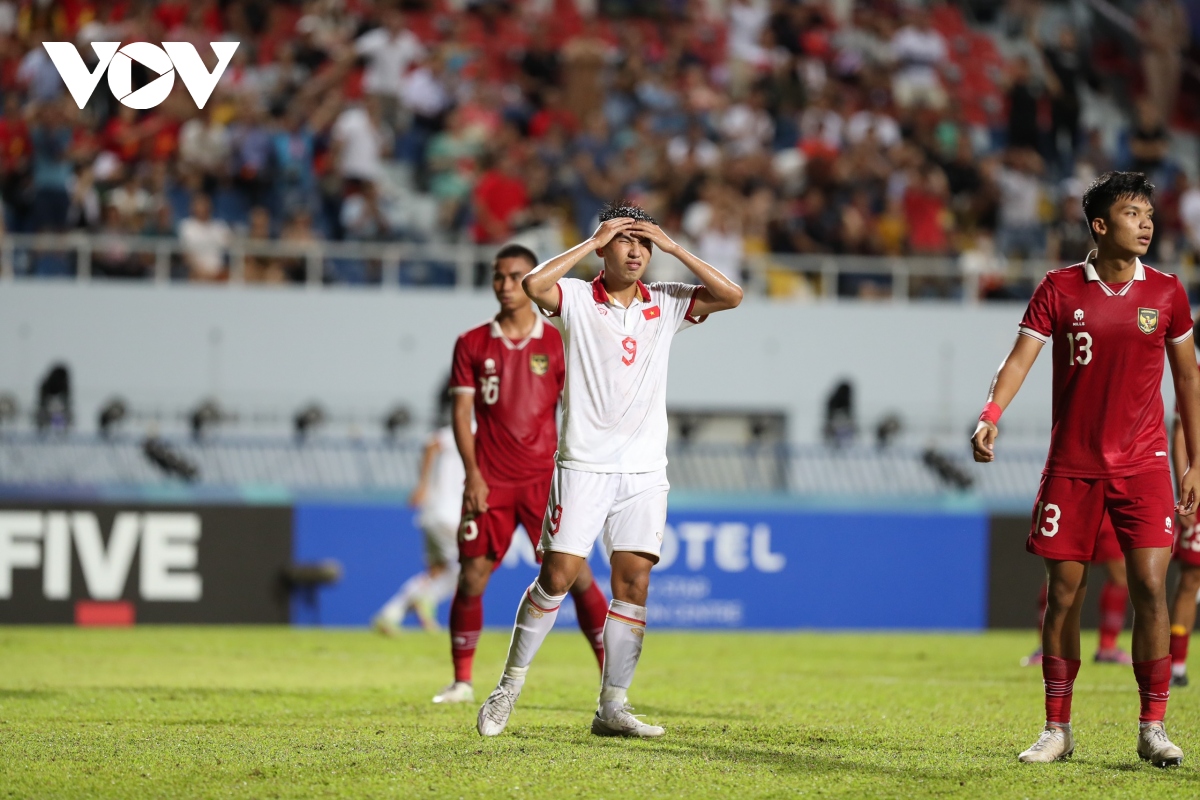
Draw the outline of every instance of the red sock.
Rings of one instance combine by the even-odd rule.
[[[603,645],[603,630],[608,611],[608,600],[594,580],[590,587],[582,595],[574,597],[578,621],[581,631],[588,640],[593,649],[599,665],[603,669],[604,650]]]
[[[1170,638],[1170,655],[1173,666],[1180,666],[1186,663],[1189,640],[1190,636],[1186,629],[1179,628],[1185,632],[1179,633],[1175,632],[1175,625],[1173,628]]]
[[[1041,635],[1048,602],[1048,584],[1043,582],[1039,595],[1038,629],[1039,635],[1038,639],[1041,643]]]
[[[454,666],[455,680],[470,683],[472,679],[473,660],[483,622],[482,596],[468,596],[459,591],[453,599],[450,614],[451,653]]]
[[[1117,639],[1124,626],[1128,596],[1128,589],[1117,585],[1107,580],[1102,587],[1099,600],[1100,611],[1099,634],[1099,649],[1106,650],[1115,648],[1117,644]]]
[[[1138,686],[1141,703],[1140,723],[1163,721],[1169,696],[1169,688],[1171,676],[1171,656],[1165,656],[1159,659],[1148,661],[1134,662],[1133,667]]]
[[[1081,664],[1080,659],[1070,660],[1052,656],[1043,656],[1042,666],[1045,694],[1046,722],[1051,723],[1069,724],[1071,719],[1071,708],[1073,692],[1073,685]]]

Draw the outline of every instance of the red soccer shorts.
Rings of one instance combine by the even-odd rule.
[[[499,564],[509,549],[517,524],[523,525],[536,552],[540,540],[542,523],[550,490],[550,473],[545,480],[512,486],[490,486],[487,511],[471,520],[465,517],[458,531],[459,560],[485,556]]]
[[[1028,552],[1050,559],[1092,562],[1103,557],[1101,532],[1106,518],[1110,520],[1121,552],[1139,548],[1172,547],[1175,536],[1175,503],[1170,474],[1164,471],[1119,478],[1089,479],[1043,476],[1034,511],[1034,517],[1027,543]]]
[[[1173,555],[1174,559],[1185,565],[1200,567],[1200,523],[1189,528],[1180,527]]]

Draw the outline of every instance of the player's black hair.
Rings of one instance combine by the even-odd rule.
[[[1082,196],[1082,205],[1086,221],[1093,240],[1099,240],[1092,226],[1092,221],[1098,218],[1107,219],[1113,205],[1121,199],[1142,199],[1153,203],[1154,186],[1144,173],[1111,171],[1100,175],[1086,190]]]
[[[631,218],[637,221],[644,221],[657,224],[657,221],[642,208],[624,200],[620,200],[612,203],[606,204],[599,213],[599,222],[603,223],[612,219]]]
[[[510,258],[522,258],[528,260],[534,268],[540,263],[536,255],[531,249],[519,244],[508,244],[501,248],[497,253],[493,262],[493,267],[502,260]]]

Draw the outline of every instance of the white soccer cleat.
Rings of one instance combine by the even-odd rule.
[[[1156,723],[1140,727],[1138,741],[1138,754],[1141,759],[1148,761],[1155,766],[1162,768],[1172,766],[1179,766],[1183,760],[1183,751],[1169,740],[1163,726]]]
[[[477,730],[481,736],[495,736],[503,733],[520,693],[513,693],[503,687],[498,686],[488,697],[480,709],[477,719]]]
[[[1074,742],[1072,732],[1069,725],[1065,728],[1048,726],[1040,733],[1036,742],[1027,750],[1019,754],[1019,761],[1025,763],[1048,763],[1069,758],[1074,753]]]
[[[592,721],[591,730],[592,734],[602,736],[617,736],[637,738],[656,738],[662,736],[665,732],[664,728],[641,722],[632,712],[632,707],[626,703],[623,707],[614,711],[608,716],[601,716],[599,709]]]
[[[472,685],[470,683],[461,681],[455,681],[432,698],[432,702],[436,704],[453,704],[474,702],[474,694]]]

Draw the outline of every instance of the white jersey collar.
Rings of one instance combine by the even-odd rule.
[[[544,322],[541,316],[539,315],[535,317],[535,323],[529,335],[523,340],[517,343],[512,342],[508,337],[504,335],[497,320],[493,318],[490,324],[490,333],[493,338],[499,338],[510,349],[519,350],[524,348],[531,340],[543,338],[544,328]]]

